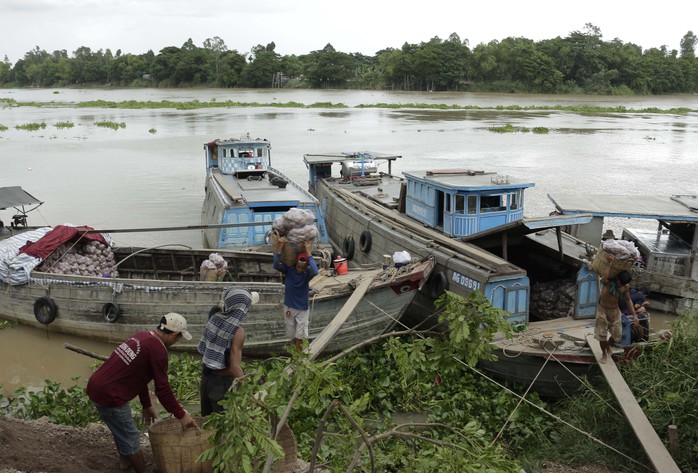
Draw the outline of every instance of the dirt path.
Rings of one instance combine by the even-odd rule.
[[[0,473],[72,473],[81,472],[120,473],[116,449],[111,434],[103,424],[93,424],[86,428],[74,428],[52,424],[44,420],[26,421],[0,416]],[[540,473],[615,473],[611,470],[593,465],[575,469],[552,463],[544,466]],[[156,471],[150,446],[146,439],[143,445],[143,449],[150,471]]]

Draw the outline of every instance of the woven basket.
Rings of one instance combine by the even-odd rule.
[[[296,256],[300,253],[305,251],[305,242],[287,241],[281,253],[281,261],[287,266],[294,266],[296,263]],[[271,242],[274,253],[276,253],[278,248],[280,235],[274,229],[271,234]],[[311,252],[312,250],[312,241],[311,243]]]
[[[602,247],[600,247],[590,266],[591,270],[602,276],[606,275],[607,268],[611,267],[608,271],[608,277],[613,278],[618,275],[621,271],[630,270],[636,261],[632,259],[614,259],[612,263],[608,260],[609,253],[605,251]]]
[[[213,470],[211,462],[196,462],[198,456],[210,447],[208,440],[214,432],[200,428],[206,420],[202,417],[195,417],[199,429],[189,428],[183,431],[179,420],[172,418],[160,421],[152,425],[148,431],[154,459],[159,473],[211,473]]]

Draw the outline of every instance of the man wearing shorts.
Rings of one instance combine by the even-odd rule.
[[[163,317],[155,330],[138,332],[119,345],[107,360],[89,379],[86,390],[88,396],[113,435],[119,455],[120,469],[125,470],[132,466],[139,473],[147,471],[143,453],[140,446],[141,434],[134,422],[129,403],[137,395],[143,408],[142,414],[145,424],[151,424],[157,417],[150,398],[148,387],[149,381],[154,380],[156,396],[164,408],[180,420],[183,429],[192,426],[196,426],[196,422],[181,406],[175,398],[168,380],[168,355],[167,348],[183,337],[187,340],[192,340],[184,317],[176,313],[169,313]]]
[[[597,309],[595,321],[594,337],[599,341],[602,352],[602,357],[599,363],[605,363],[609,354],[611,354],[611,343],[620,344],[622,331],[621,314],[619,307],[619,301],[622,296],[626,298],[626,303],[631,309],[634,324],[639,324],[638,318],[634,310],[630,295],[630,289],[629,284],[631,280],[631,274],[627,271],[621,271],[613,278],[609,278],[608,273],[612,264],[609,264],[605,275],[601,280],[600,297]],[[609,255],[610,262],[613,262],[613,256]],[[609,340],[609,332],[612,339]]]
[[[298,350],[302,350],[303,340],[308,338],[308,305],[309,281],[318,274],[318,268],[313,258],[310,254],[310,242],[305,243],[305,252],[298,253],[294,266],[288,266],[281,261],[281,253],[285,244],[284,240],[280,239],[278,248],[273,261],[273,267],[285,275],[284,317],[286,329],[286,334],[293,342]]]

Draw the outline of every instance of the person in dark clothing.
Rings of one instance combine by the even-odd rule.
[[[647,341],[649,337],[649,314],[647,311],[647,307],[649,307],[650,303],[647,299],[647,291],[634,288],[630,288],[630,297],[636,314],[640,324],[635,324],[631,325],[631,341],[634,342]],[[630,309],[629,309],[626,301],[623,297],[619,302],[619,307],[622,313],[626,318],[631,315]]]
[[[132,466],[139,473],[147,471],[143,454],[140,445],[140,432],[136,426],[128,403],[137,396],[143,408],[142,417],[146,424],[152,423],[157,417],[147,388],[150,381],[154,381],[156,396],[164,408],[180,420],[183,429],[192,426],[196,426],[196,422],[181,406],[175,398],[168,380],[168,355],[167,348],[183,337],[187,340],[191,339],[184,316],[176,313],[169,313],[162,317],[156,330],[138,332],[119,345],[105,362],[89,379],[86,390],[88,397],[96,407],[101,417],[112,433],[118,450],[121,470],[125,470]]]
[[[220,401],[224,399],[225,395],[230,389],[235,379],[240,379],[244,376],[241,364],[243,347],[245,338],[245,331],[241,325],[249,310],[259,299],[259,294],[239,287],[229,287],[224,292],[222,310],[213,314],[208,320],[201,340],[198,345],[198,350],[202,357],[202,374],[200,389],[201,415],[206,416],[212,413],[221,411]]]
[[[318,274],[319,270],[311,254],[311,243],[306,241],[305,252],[298,253],[294,266],[288,266],[281,261],[281,253],[286,243],[283,239],[280,239],[278,248],[273,261],[273,267],[285,275],[284,317],[287,335],[293,342],[298,350],[302,350],[303,340],[308,338],[308,305],[309,284],[311,279]]]

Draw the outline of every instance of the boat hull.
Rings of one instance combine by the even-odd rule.
[[[272,254],[247,252],[217,251],[229,264],[225,281],[200,281],[198,269],[211,253],[205,250],[130,249],[116,252],[120,278],[106,278],[52,274],[33,271],[28,284],[14,285],[0,282],[0,318],[53,332],[68,334],[114,344],[120,343],[134,332],[155,328],[164,314],[176,311],[186,317],[192,341],[181,340],[173,350],[195,351],[212,308],[218,306],[225,288],[235,284],[260,293],[260,302],[252,307],[244,322],[246,333],[245,356],[264,356],[280,352],[290,343],[285,334],[283,315],[284,289],[280,273],[272,268]],[[349,319],[324,349],[330,352],[337,351],[392,329],[434,266],[425,264],[398,275],[390,275],[382,270],[355,270],[341,276],[331,276],[324,269],[311,283],[309,339],[314,339],[330,323],[352,294],[356,279],[369,278],[374,279],[366,296],[358,303]],[[46,307],[55,309],[50,323],[41,323],[35,311],[35,305]],[[105,312],[116,307],[120,314],[112,321],[108,321]]]

